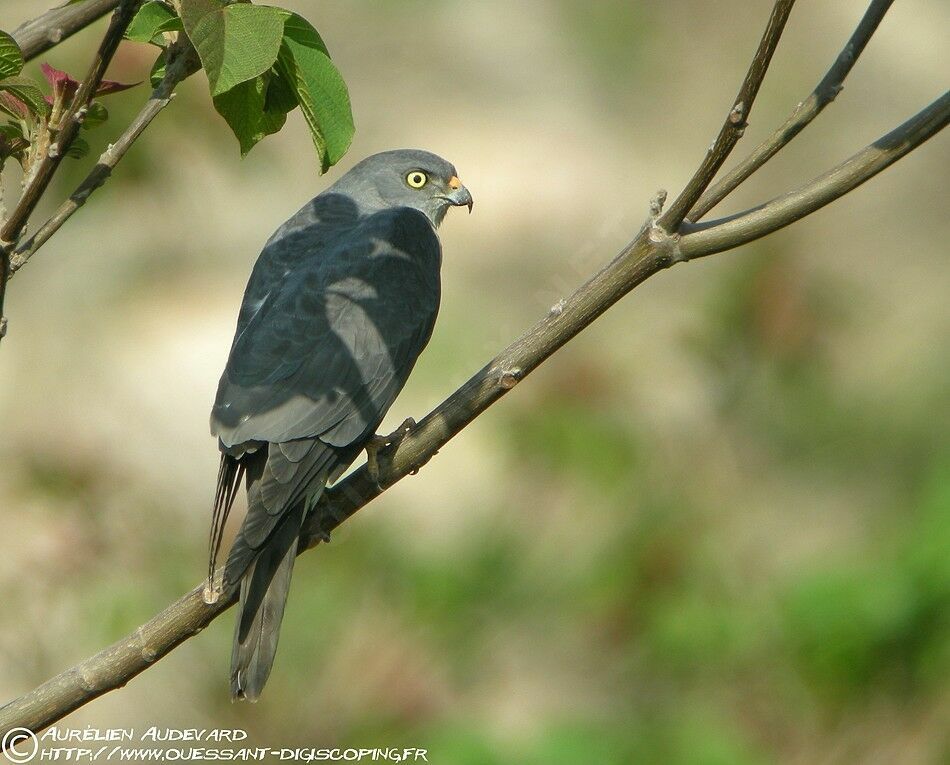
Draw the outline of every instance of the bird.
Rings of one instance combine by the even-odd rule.
[[[230,672],[231,699],[257,701],[270,674],[304,519],[328,485],[337,480],[365,448],[372,459],[377,430],[431,336],[440,305],[442,249],[437,231],[450,207],[473,207],[472,197],[450,162],[425,150],[404,149],[377,153],[362,160],[283,223],[267,241],[252,270],[240,307],[235,334],[212,408],[210,424],[221,454],[213,508],[209,562],[209,586],[212,581],[226,521],[243,479],[248,511],[229,551],[218,592],[239,593]]]

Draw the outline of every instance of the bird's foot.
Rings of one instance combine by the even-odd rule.
[[[367,454],[367,467],[370,477],[379,489],[379,483],[379,465],[377,456],[379,451],[386,447],[396,445],[417,425],[412,417],[405,420],[396,430],[386,436],[374,435],[367,442],[364,448]]]

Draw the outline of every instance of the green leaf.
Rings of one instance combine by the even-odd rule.
[[[0,136],[1,136],[8,140],[25,140],[22,130],[19,125],[5,123],[0,125]]]
[[[284,39],[280,49],[276,69],[283,80],[294,92],[309,127],[324,172],[342,158],[349,146],[355,131],[348,92],[343,78],[328,56],[326,47],[316,30],[300,16],[284,12],[286,18]]]
[[[92,101],[89,105],[82,123],[82,129],[92,129],[106,122],[108,118],[108,111],[102,103],[97,101]]]
[[[279,92],[283,86],[274,72],[270,72],[238,85],[228,91],[213,98],[214,107],[225,119],[238,139],[243,157],[265,136],[278,132],[284,125],[287,112],[296,106],[296,102],[288,100],[286,95]]]
[[[284,36],[309,47],[320,49],[327,57],[331,56],[322,38],[314,27],[305,19],[297,14],[280,9],[284,19]]]
[[[239,4],[223,6],[216,0],[182,0],[182,20],[187,34],[196,48],[208,78],[212,96],[217,96],[268,71],[276,61],[284,34],[284,20],[286,13],[277,8]]]
[[[149,75],[150,83],[153,89],[158,87],[165,75],[167,62],[167,55],[165,51],[162,51],[153,65]]]
[[[21,100],[9,92],[0,90],[0,111],[13,117],[18,120],[28,121],[30,117],[30,111],[28,106]]]
[[[17,75],[21,72],[24,64],[22,53],[18,45],[12,36],[5,32],[0,31],[0,78],[4,78]]]
[[[13,76],[0,81],[0,91],[8,92],[25,104],[33,115],[47,115],[49,108],[44,98],[43,93],[33,80],[22,76]]]
[[[296,93],[287,81],[279,75],[275,68],[271,70],[271,76],[266,95],[265,110],[287,114],[297,108],[298,104]]]
[[[68,150],[66,151],[65,156],[71,158],[80,159],[86,156],[89,152],[90,146],[86,140],[81,137],[76,136],[73,140]]]
[[[173,16],[158,26],[155,31],[157,36],[166,32],[184,32],[183,24],[180,18],[176,16]]]
[[[136,14],[125,33],[125,37],[131,41],[157,44],[161,46],[164,42],[161,36],[163,32],[183,30],[183,26],[181,21],[170,8],[163,3],[152,0],[143,5]]]
[[[29,141],[24,137],[19,125],[9,124],[0,124],[0,166],[9,157],[21,159],[25,151],[29,146]]]

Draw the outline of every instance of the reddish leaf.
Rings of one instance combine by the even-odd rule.
[[[30,112],[29,107],[23,101],[7,91],[0,90],[0,110],[17,118],[25,120],[29,118]]]
[[[129,89],[138,85],[142,82],[131,83],[127,84],[114,81],[103,80],[100,83],[94,95],[99,96],[109,95],[118,92]]]
[[[46,97],[47,102],[51,104],[57,99],[62,103],[67,103],[71,101],[79,87],[80,82],[64,72],[53,67],[47,63],[42,63],[41,68],[53,91],[52,97]],[[113,81],[102,80],[96,90],[94,96],[103,96],[122,91],[134,87],[140,83],[125,84]]]

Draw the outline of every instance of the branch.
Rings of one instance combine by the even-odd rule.
[[[152,121],[171,101],[174,89],[178,83],[197,70],[198,66],[195,52],[187,38],[183,36],[169,49],[165,75],[137,116],[123,133],[99,158],[98,162],[70,196],[30,239],[18,246],[10,258],[9,279],[37,252],[87,200],[90,195],[106,181],[117,164]]]
[[[713,145],[709,148],[703,161],[688,184],[659,220],[659,225],[668,232],[675,232],[727,158],[743,133],[755,99],[792,8],[795,0],[777,0],[774,6],[766,28],[755,55],[730,111]]]
[[[127,682],[187,639],[197,634],[213,619],[234,603],[223,598],[217,604],[209,605],[202,600],[202,584],[177,601],[127,637],[43,684],[28,694],[0,708],[0,738],[13,728],[24,727],[38,731],[106,692],[124,686]]]
[[[642,281],[680,261],[734,248],[771,232],[844,195],[940,131],[950,120],[950,92],[914,117],[833,170],[798,190],[733,219],[707,224],[682,237],[669,236],[654,219],[610,263],[533,326],[427,416],[398,444],[379,453],[381,489],[370,478],[365,464],[331,489],[308,521],[300,551],[328,538],[328,533],[387,488],[416,471],[445,444],[534,369]],[[128,636],[0,709],[0,736],[15,726],[39,731],[98,696],[123,685],[199,631],[233,604],[234,595],[210,604],[203,599],[204,582]]]
[[[810,214],[857,187],[945,128],[950,122],[950,90],[930,105],[897,128],[836,167],[806,184],[767,203],[735,216],[695,227],[679,239],[678,250],[682,259],[688,260],[728,250],[765,236]]]
[[[828,105],[833,102],[843,88],[843,83],[894,0],[872,0],[861,21],[831,67],[809,96],[797,106],[785,123],[776,130],[751,152],[749,156],[703,194],[686,216],[690,221],[697,222],[792,140]]]
[[[83,2],[52,9],[37,18],[21,24],[12,34],[23,54],[24,60],[28,61],[48,50],[116,8],[121,0],[83,0]]]
[[[76,93],[70,106],[55,129],[50,128],[51,138],[48,149],[31,170],[30,179],[10,217],[0,229],[0,339],[6,328],[3,318],[3,302],[10,271],[10,254],[29,218],[49,184],[64,155],[68,150],[79,130],[85,111],[93,97],[141,0],[121,0],[118,9],[114,14],[88,73]]]

